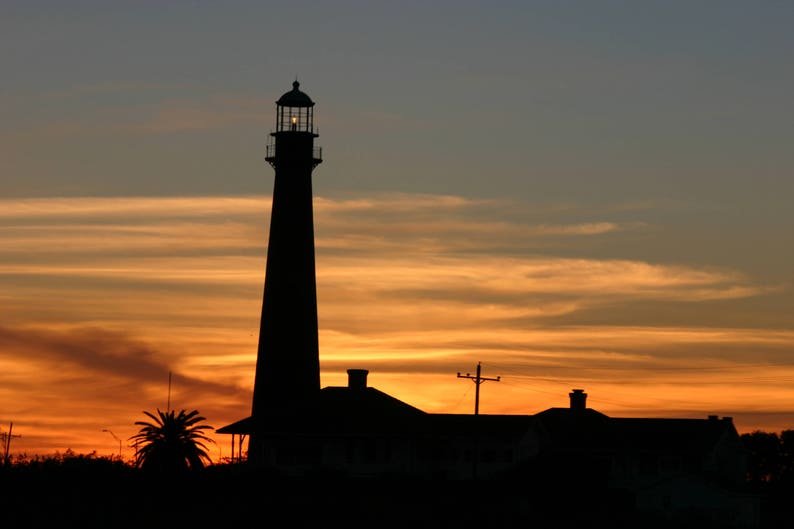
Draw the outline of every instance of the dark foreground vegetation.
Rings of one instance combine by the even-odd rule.
[[[663,520],[632,511],[631,498],[580,479],[541,483],[517,478],[469,482],[389,477],[361,480],[323,473],[299,480],[249,468],[244,464],[221,464],[173,475],[149,472],[112,459],[69,454],[62,456],[17,463],[0,468],[0,500],[4,527],[77,527],[81,528],[206,527],[245,523],[257,526],[402,528],[443,527],[530,527],[691,528],[704,529],[721,527],[705,519]],[[775,481],[757,482],[749,486],[764,498],[762,527],[793,527],[790,506],[794,493],[791,482]]]
[[[555,463],[552,468],[522,468],[515,475],[480,481],[454,481],[386,476],[375,479],[354,479],[324,472],[300,479],[252,468],[245,464],[146,465],[140,456],[132,466],[117,459],[70,453],[42,458],[18,458],[0,467],[0,512],[3,528],[155,528],[224,526],[243,523],[258,526],[404,528],[442,527],[471,528],[531,527],[568,528],[578,527],[710,529],[724,526],[698,515],[666,520],[634,511],[631,494],[610,489],[592,478],[600,473],[588,471],[581,465]],[[794,520],[794,431],[777,434],[758,432],[741,436],[748,463],[748,482],[743,493],[759,497],[762,529],[793,528]],[[168,453],[190,461],[182,449],[176,451],[170,443],[165,443]],[[156,448],[162,440],[159,434],[147,440]],[[161,462],[158,453],[150,461]]]
[[[404,528],[435,527],[525,527],[532,519],[534,528],[539,520],[549,521],[548,527],[593,527],[596,519],[610,527],[636,527],[637,520],[622,504],[623,498],[602,496],[591,490],[573,490],[564,495],[551,495],[542,490],[529,491],[525,485],[508,480],[463,482],[387,477],[362,480],[330,475],[319,475],[298,479],[250,469],[242,465],[213,465],[197,471],[169,477],[153,474],[107,459],[77,456],[59,460],[48,460],[1,469],[4,525],[8,527],[47,527],[114,528],[213,526],[254,522],[254,526]]]
[[[785,430],[780,433],[757,431],[740,435],[747,459],[748,491],[761,497],[762,528],[794,528],[794,430]]]

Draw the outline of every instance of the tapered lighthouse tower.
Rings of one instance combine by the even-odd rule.
[[[315,133],[313,112],[314,103],[307,94],[299,90],[299,83],[295,80],[292,90],[282,95],[276,103],[276,126],[267,147],[266,158],[275,171],[268,249],[252,408],[252,418],[277,413],[294,404],[314,398],[320,390],[320,383],[312,194],[312,171],[321,161],[321,150],[314,146]]]

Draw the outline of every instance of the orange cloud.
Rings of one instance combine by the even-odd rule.
[[[586,387],[594,406],[614,415],[725,413],[754,425],[780,426],[794,407],[794,396],[786,389],[794,377],[794,329],[716,325],[710,311],[731,311],[735,303],[762,299],[776,288],[731,268],[651,262],[623,257],[572,256],[555,250],[577,248],[582,240],[601,241],[630,232],[640,237],[647,228],[642,219],[625,223],[561,207],[554,223],[537,223],[516,213],[523,209],[507,202],[448,196],[396,194],[367,197],[315,198],[320,347],[323,385],[344,384],[347,367],[370,368],[372,384],[428,411],[465,412],[471,408],[471,385],[455,377],[456,371],[472,371],[478,361],[503,381],[483,387],[483,412],[530,413],[565,404],[571,387]],[[270,198],[256,197],[100,198],[0,200],[0,397],[6,405],[1,421],[11,421],[24,436],[16,446],[30,453],[65,449],[115,451],[119,447],[103,428],[128,437],[144,409],[164,408],[168,372],[175,374],[173,405],[199,409],[216,427],[241,418],[249,410],[262,291]],[[674,323],[653,323],[656,307],[699,307],[710,306]],[[643,321],[637,321],[637,307],[643,308]]]

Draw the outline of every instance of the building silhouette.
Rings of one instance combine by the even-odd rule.
[[[709,516],[732,521],[731,525],[753,527],[758,523],[758,502],[740,491],[745,478],[744,453],[732,419],[713,416],[703,419],[613,418],[587,407],[587,394],[579,388],[569,393],[570,406],[550,409],[534,415],[429,414],[368,385],[366,369],[348,369],[348,386],[320,388],[311,173],[321,161],[320,151],[315,146],[314,103],[295,83],[276,103],[276,124],[265,158],[276,169],[265,282],[251,416],[216,430],[222,434],[232,434],[232,448],[242,460],[243,440],[248,437],[247,464],[295,477],[327,472],[353,477],[401,476],[450,480],[513,479],[537,497],[571,500],[573,496],[598,497],[596,490],[627,498],[633,508],[641,508],[671,519],[681,512],[706,512]]]

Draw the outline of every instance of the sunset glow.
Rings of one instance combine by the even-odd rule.
[[[612,416],[734,416],[739,428],[782,428],[791,417],[794,397],[787,389],[793,381],[794,330],[714,326],[706,312],[686,324],[654,324],[650,315],[641,324],[623,314],[623,307],[664,302],[684,306],[710,302],[727,311],[733,301],[758,297],[778,288],[731,269],[645,262],[627,259],[568,258],[537,249],[534,243],[551,235],[574,244],[583,237],[610,237],[619,234],[618,224],[596,218],[581,224],[535,226],[499,218],[507,203],[469,201],[456,196],[377,195],[364,199],[316,199],[317,269],[322,385],[344,385],[346,368],[369,368],[372,385],[429,412],[466,413],[472,409],[472,385],[455,377],[481,363],[488,374],[503,379],[483,387],[483,413],[535,413],[551,406],[566,406],[567,392],[575,386],[587,389],[592,406]],[[250,406],[265,259],[270,196],[247,197],[34,199],[1,203],[3,262],[0,268],[3,304],[1,397],[23,438],[14,443],[18,451],[32,452],[112,450],[114,439],[101,436],[103,427],[129,438],[142,411],[166,407],[168,373],[173,372],[171,406],[199,409],[216,427],[241,418]],[[487,232],[487,251],[478,250],[472,237]],[[587,313],[613,314],[588,324]],[[226,448],[221,439],[216,456]]]

